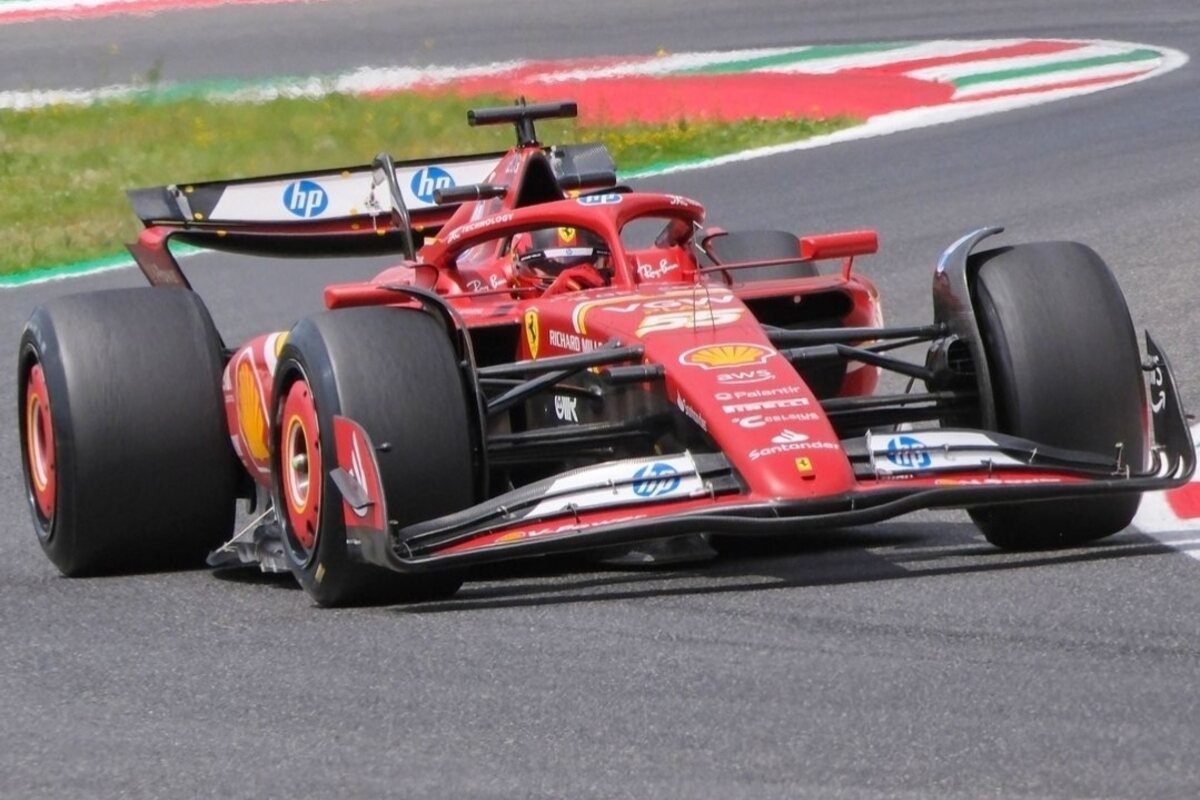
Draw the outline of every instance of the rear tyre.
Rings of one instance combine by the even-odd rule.
[[[1145,461],[1144,394],[1139,351],[1127,304],[1110,269],[1092,249],[1074,242],[1044,242],[990,250],[972,256],[974,304],[992,378],[999,431],[1060,447],[1111,456],[1122,445],[1124,462],[1139,470]],[[970,515],[990,542],[1005,549],[1037,549],[1072,546],[1114,534],[1129,525],[1139,505],[1140,493],[1093,498],[1008,504],[972,509]]]
[[[791,258],[797,258],[801,255],[800,240],[791,232],[771,230],[733,231],[711,238],[709,246],[718,264]],[[759,281],[811,277],[818,274],[816,265],[805,262],[792,263],[733,270],[728,273],[735,283],[747,283]]]
[[[78,576],[203,565],[205,554],[231,534],[235,509],[237,468],[228,433],[221,388],[222,358],[220,339],[202,302],[188,289],[143,288],[95,292],[54,299],[34,311],[20,339],[18,397],[23,473],[38,540],[48,557],[65,576]]]
[[[475,501],[473,445],[466,393],[451,342],[440,322],[421,311],[378,307],[329,311],[302,320],[290,332],[277,366],[273,453],[275,480],[274,499],[284,533],[285,553],[294,576],[316,604],[325,607],[419,601],[451,596],[463,582],[459,573],[404,574],[351,560],[347,552],[343,505],[328,472],[336,466],[333,416],[344,415],[362,426],[375,446],[390,519],[403,525],[463,509]]]

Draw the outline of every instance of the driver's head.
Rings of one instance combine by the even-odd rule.
[[[567,268],[579,266],[589,266],[600,269],[608,253],[601,238],[592,232],[568,227],[538,229],[514,237],[512,248],[518,273],[526,276],[553,280]]]

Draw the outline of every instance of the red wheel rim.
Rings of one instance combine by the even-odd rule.
[[[27,381],[25,396],[25,410],[26,456],[28,464],[29,483],[36,508],[43,520],[48,523],[53,517],[55,505],[57,481],[54,436],[47,388],[43,371],[40,364],[34,364],[30,370]]]
[[[283,405],[279,451],[282,498],[291,533],[296,543],[310,556],[315,550],[319,526],[322,491],[322,472],[318,422],[310,388],[304,380],[297,380],[289,389]]]

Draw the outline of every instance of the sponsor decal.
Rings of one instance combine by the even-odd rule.
[[[828,441],[810,441],[805,436],[805,440],[782,444],[777,444],[767,447],[751,450],[748,455],[751,461],[766,457],[798,451],[819,450],[841,450],[840,444]]]
[[[556,417],[561,421],[575,423],[579,423],[577,408],[578,398],[567,396],[561,396],[555,395],[553,402]]]
[[[605,193],[603,194],[597,194],[581,196],[576,199],[580,205],[587,206],[616,205],[622,202],[622,195],[619,193]]]
[[[810,422],[819,419],[819,414],[812,412],[794,413],[782,414],[758,414],[732,418],[733,422],[743,428],[750,429],[757,429],[772,424],[795,422]]]
[[[356,429],[351,434],[351,446],[349,474],[362,488],[365,496],[370,497],[370,491],[367,474],[363,464],[362,441]],[[360,508],[349,506],[352,513],[359,518],[365,518],[370,510],[370,505]]]
[[[418,169],[411,178],[410,187],[413,195],[423,202],[429,204],[434,204],[434,190],[453,188],[457,185],[452,176],[443,168],[431,165]]]
[[[802,457],[794,459],[794,464],[798,472],[799,472],[806,477],[812,477],[811,473],[814,472],[810,459],[806,457]]]
[[[1166,406],[1167,402],[1167,394],[1164,388],[1165,381],[1164,374],[1161,364],[1158,364],[1150,373],[1149,388],[1151,403],[1151,409],[1153,413],[1157,414],[1161,413]]]
[[[912,469],[926,469],[931,466],[932,459],[924,443],[918,438],[906,435],[889,438],[886,447],[886,456],[888,461],[895,465]]]
[[[810,438],[805,434],[796,432],[785,428],[781,433],[773,437],[771,441],[775,444],[783,444],[805,442]]]
[[[734,370],[717,374],[717,382],[723,385],[741,385],[765,382],[775,379],[775,374],[768,369],[758,369],[754,370]]]
[[[575,514],[583,510],[657,501],[665,496],[690,495],[703,489],[704,483],[690,455],[685,453],[651,459],[637,459],[613,462],[578,469],[553,479],[545,491],[545,497],[525,515],[526,520],[568,513]]]
[[[698,289],[686,289],[651,295],[630,296],[616,291],[612,296],[601,299],[594,299],[578,304],[573,311],[573,322],[576,332],[587,333],[586,322],[587,316],[591,311],[599,309],[616,313],[634,313],[638,311],[678,311],[706,307],[713,304],[723,305],[736,302],[736,297],[731,292],[721,289],[703,290],[702,296]]]
[[[775,387],[753,390],[737,390],[730,392],[718,392],[713,396],[720,401],[756,399],[800,394],[800,388],[793,385]]]
[[[528,348],[531,358],[537,359],[538,355],[540,342],[540,325],[538,312],[535,308],[531,308],[525,311],[523,325],[525,332]]]
[[[617,516],[607,519],[587,522],[567,523],[554,526],[516,530],[507,532],[497,537],[493,544],[509,543],[542,536],[574,532],[604,525],[612,525],[646,518],[647,514],[640,513]]]
[[[671,262],[666,258],[660,260],[657,267],[651,264],[645,263],[639,263],[637,270],[639,277],[646,280],[652,280],[664,278],[670,273],[679,269],[679,264]]]
[[[513,216],[511,213],[503,213],[461,226],[453,230],[446,238],[447,244],[452,244],[464,237],[469,236],[494,226],[502,225],[511,221]]]
[[[311,218],[319,216],[328,208],[329,202],[328,194],[322,186],[314,181],[305,179],[293,182],[284,189],[282,200],[285,208],[293,215],[302,218]]]
[[[715,308],[711,306],[737,303],[737,298],[731,293],[713,294],[696,298],[694,291],[691,297],[669,297],[649,299],[639,299],[619,304],[605,303],[602,307],[605,311],[622,314],[643,312],[644,316],[635,334],[640,337],[650,333],[667,331],[717,327],[732,324],[740,320],[745,312],[745,307]],[[579,307],[576,311],[577,329],[584,333]]]
[[[243,358],[238,365],[236,381],[237,396],[237,414],[243,440],[254,460],[261,463],[269,457],[268,430],[261,392],[258,383],[258,378],[249,358]]]
[[[708,432],[708,426],[706,421],[698,411],[688,403],[682,394],[677,396],[677,405],[680,411],[704,431]]]
[[[555,347],[577,353],[591,352],[601,347],[601,343],[587,337],[582,337],[578,334],[568,333],[552,329],[547,331],[547,338],[550,344]]]
[[[705,370],[720,370],[731,367],[764,364],[776,351],[758,344],[746,343],[731,343],[719,345],[712,345],[694,348],[683,353],[679,358],[680,364],[697,366]]]
[[[745,310],[744,308],[730,308],[726,309],[696,309],[688,311],[646,315],[635,332],[636,336],[641,337],[648,334],[676,330],[687,330],[701,328],[713,328],[733,324],[740,320]]]
[[[481,279],[472,279],[466,284],[466,288],[473,293],[490,289],[494,290],[506,286],[506,280],[504,276],[499,274],[492,274],[488,276],[486,283]]]
[[[871,455],[873,466],[877,474],[934,470],[955,470],[1002,467],[1022,467],[1025,463],[1003,453],[996,442],[982,432],[947,429],[931,429],[914,434],[878,435],[867,433],[867,448]]]
[[[664,462],[656,462],[639,468],[634,474],[633,492],[640,497],[646,498],[666,496],[676,491],[682,482],[677,470],[669,464]]]
[[[752,402],[727,404],[722,406],[722,411],[728,414],[799,407],[805,407],[809,405],[809,400],[803,396],[793,398],[787,398],[763,400]]]
[[[363,527],[380,531],[386,528],[386,503],[381,494],[382,486],[379,481],[379,469],[367,435],[360,426],[347,418],[335,415],[333,421],[337,465],[362,494],[356,497],[354,491],[342,496],[343,518],[348,528]],[[318,470],[313,472],[314,479],[323,474]]]

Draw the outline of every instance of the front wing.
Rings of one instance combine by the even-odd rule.
[[[722,454],[679,454],[615,461],[567,472],[440,518],[400,527],[390,524],[369,438],[359,425],[344,417],[335,418],[340,462],[332,477],[343,494],[348,546],[352,557],[403,572],[455,568],[522,557],[627,544],[684,533],[774,535],[877,522],[920,509],[961,508],[1011,502],[1075,498],[1162,490],[1185,484],[1195,471],[1196,454],[1169,364],[1147,334],[1153,443],[1147,469],[1125,463],[1119,451],[1110,458],[1057,448],[1011,436],[978,430],[934,429],[909,438],[902,453],[896,454],[894,433],[843,440],[842,445],[859,479],[848,493],[813,498],[761,497],[746,493]]]

